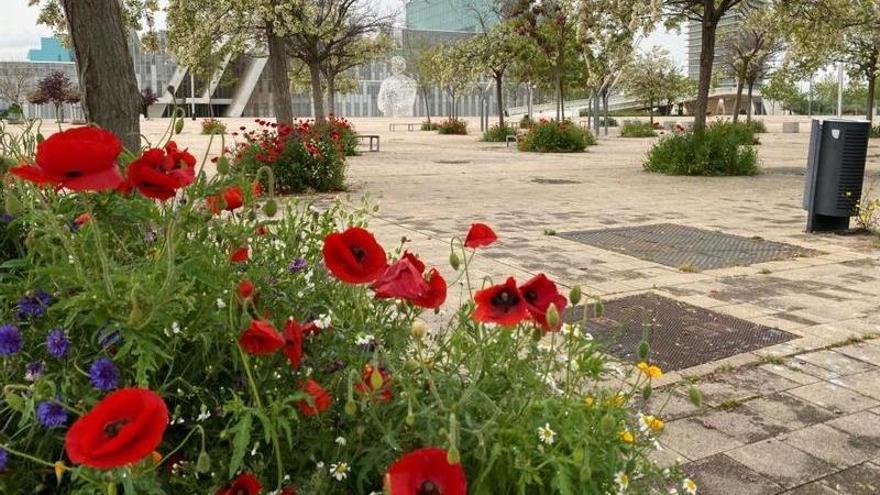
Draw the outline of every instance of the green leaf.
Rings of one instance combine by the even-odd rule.
[[[235,434],[233,438],[233,448],[229,463],[229,478],[234,477],[241,465],[251,439],[251,431],[253,420],[252,414],[247,410],[234,428]]]

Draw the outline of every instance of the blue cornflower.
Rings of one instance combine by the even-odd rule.
[[[47,428],[52,428],[62,426],[67,422],[68,416],[67,410],[57,401],[43,401],[37,404],[37,418],[42,425]]]
[[[0,214],[0,223],[6,224],[10,223],[14,220],[14,216],[8,213],[2,213],[4,214]]]
[[[26,364],[25,380],[32,382],[35,382],[43,374],[44,370],[44,363],[41,361],[37,361]]]
[[[89,373],[92,385],[98,390],[103,391],[110,391],[117,387],[119,379],[119,371],[111,360],[107,358],[99,358],[94,362],[90,368]]]
[[[98,342],[102,349],[107,349],[108,347],[115,346],[121,344],[123,339],[120,333],[114,330],[115,331],[102,331],[98,339]]]
[[[6,450],[2,448],[0,448],[0,471],[4,471],[6,468],[8,461],[8,454]]]
[[[297,258],[287,266],[290,273],[295,274],[301,271],[307,267],[308,263],[304,258]]]
[[[0,356],[8,357],[18,352],[22,349],[23,343],[22,336],[17,326],[10,324],[3,325],[0,325]]]
[[[19,299],[17,316],[19,320],[39,317],[45,314],[48,307],[52,301],[51,295],[40,289],[39,289],[32,294],[26,295]]]
[[[70,343],[62,328],[56,327],[48,333],[46,340],[47,350],[51,356],[57,359],[61,359],[66,355]]]

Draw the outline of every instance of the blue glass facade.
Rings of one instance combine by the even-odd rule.
[[[27,60],[35,62],[73,62],[74,60],[71,52],[66,48],[62,44],[57,38],[51,37],[42,37],[40,41],[40,48],[28,50]]]
[[[472,32],[483,32],[483,23],[488,27],[497,21],[497,16],[492,14],[492,0],[409,0],[405,7],[406,28],[412,30]]]

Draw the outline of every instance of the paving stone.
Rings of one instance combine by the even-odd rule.
[[[877,495],[880,491],[880,467],[872,463],[864,463],[839,472],[786,493],[786,495]]]
[[[772,420],[768,420],[753,410],[743,407],[739,407],[731,410],[721,410],[695,419],[699,421],[708,428],[715,429],[736,439],[745,444],[757,442],[789,431],[788,428]]]
[[[880,370],[854,375],[843,377],[839,380],[843,385],[864,395],[880,400]]]
[[[824,424],[819,424],[789,433],[784,439],[786,443],[840,468],[847,468],[865,462],[877,455],[877,451],[870,441],[858,436],[848,434]]]
[[[835,349],[835,351],[859,360],[870,363],[880,363],[880,345],[875,341],[869,341],[865,342],[861,342],[841,347]]]
[[[790,488],[815,480],[836,471],[833,466],[776,439],[772,439],[757,443],[726,452],[727,455],[783,487]]]
[[[667,390],[655,390],[652,394],[650,399],[643,405],[642,409],[647,413],[658,415],[668,422],[677,419],[693,415],[705,409],[699,408],[692,403],[689,399],[677,392],[671,392]]]
[[[703,425],[701,421],[690,418],[686,418],[667,423],[663,437],[664,443],[690,460],[697,460],[718,453],[744,445],[743,443],[721,432]]]
[[[700,390],[706,403],[714,407],[733,401],[740,401],[769,394],[786,389],[797,387],[799,383],[767,370],[756,367],[742,367],[730,371],[716,373],[705,377],[697,386]]]
[[[832,350],[823,350],[815,352],[798,355],[795,359],[824,368],[837,374],[842,376],[859,373],[876,369],[874,366],[839,353]]]
[[[755,471],[736,461],[724,454],[717,454],[710,457],[684,465],[684,472],[697,483],[698,491],[701,495],[775,495],[782,492],[783,488]]]
[[[873,446],[877,451],[877,456],[880,456],[880,422],[875,414],[868,411],[863,411],[854,414],[835,419],[826,423],[827,425],[849,434],[857,438],[859,442],[866,443]]]
[[[839,385],[823,381],[789,390],[786,392],[836,413],[851,413],[878,406],[880,402]]]
[[[752,410],[766,418],[786,427],[791,430],[832,419],[836,417],[834,413],[786,393],[781,393],[747,402],[744,407]]]
[[[787,379],[802,385],[806,385],[818,382],[820,379],[817,377],[791,368],[786,365],[780,364],[766,364],[759,366],[759,369],[765,370],[779,375]]]

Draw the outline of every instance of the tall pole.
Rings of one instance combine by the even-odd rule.
[[[190,70],[190,75],[191,97],[191,119],[194,120],[196,119],[195,106],[195,95],[194,76],[192,70]]]
[[[842,118],[843,112],[843,85],[844,79],[843,64],[838,62],[838,87],[837,110],[837,116]]]

